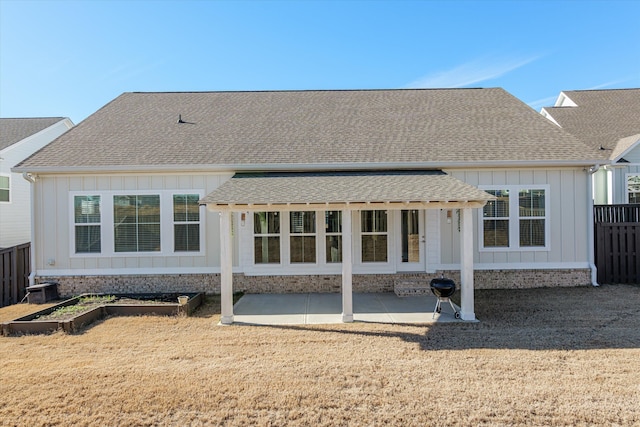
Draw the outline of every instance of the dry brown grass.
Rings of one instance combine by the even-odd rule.
[[[550,289],[507,291],[476,291],[476,311],[481,324],[398,325],[361,323],[319,326],[260,327],[250,326],[218,326],[218,303],[209,303],[192,317],[115,317],[99,322],[77,335],[56,334],[40,336],[0,337],[0,425],[113,425],[134,426],[157,425],[345,425],[640,425],[640,286],[606,286],[599,288]],[[5,313],[17,308],[0,308],[0,319],[6,319]]]

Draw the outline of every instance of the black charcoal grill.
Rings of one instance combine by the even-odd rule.
[[[456,292],[456,283],[451,279],[446,278],[443,277],[432,279],[430,283],[430,287],[433,294],[437,297],[437,301],[432,318],[435,318],[435,314],[441,312],[441,304],[444,302],[448,302],[451,306],[454,312],[455,319],[460,319],[460,314],[450,299],[450,297]]]

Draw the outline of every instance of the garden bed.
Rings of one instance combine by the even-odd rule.
[[[119,294],[107,295],[85,294],[69,299],[50,307],[2,324],[0,333],[7,336],[15,334],[36,333],[45,333],[62,330],[68,333],[76,332],[91,323],[110,315],[130,316],[135,315],[190,315],[203,302],[203,295],[199,293],[182,293],[180,294]],[[188,297],[183,305],[178,302],[179,295]]]

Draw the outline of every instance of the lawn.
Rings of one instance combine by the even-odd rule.
[[[476,314],[482,322],[474,324],[399,325],[365,323],[269,327],[245,326],[219,326],[219,301],[211,299],[192,317],[111,317],[93,324],[78,335],[55,334],[0,338],[0,425],[114,425],[131,426],[172,425],[344,426],[533,425],[640,425],[640,287],[619,285],[581,288],[495,291],[476,291]],[[0,322],[34,311],[34,306],[22,305],[0,309]]]

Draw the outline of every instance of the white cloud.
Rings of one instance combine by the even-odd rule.
[[[540,58],[540,55],[527,58],[519,58],[503,59],[491,57],[483,58],[466,63],[449,70],[427,75],[407,85],[407,88],[458,88],[497,78],[530,63]]]

